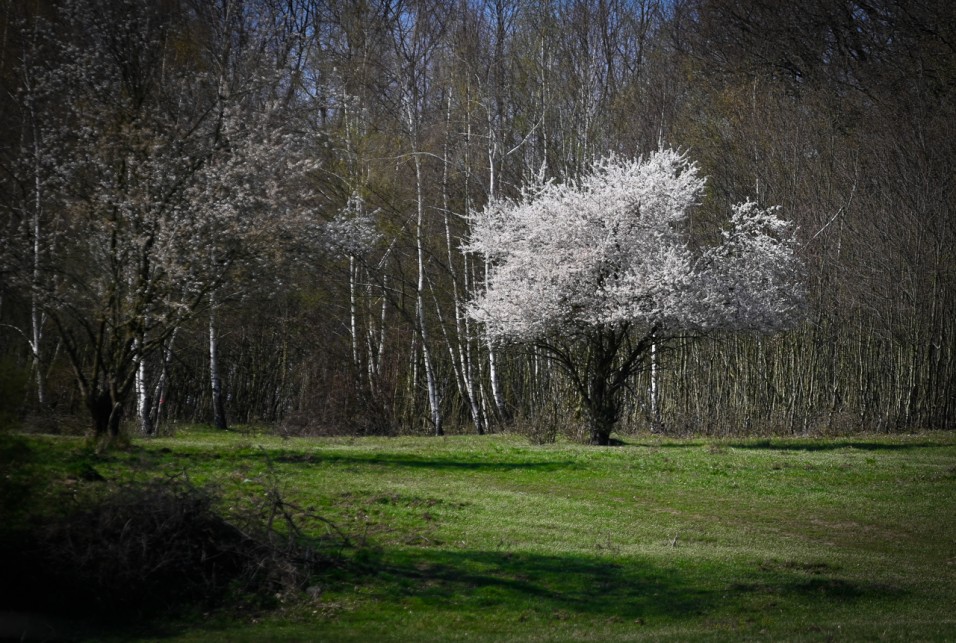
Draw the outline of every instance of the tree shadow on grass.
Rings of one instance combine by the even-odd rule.
[[[491,610],[521,614],[529,612],[558,618],[575,616],[635,620],[675,621],[721,612],[746,612],[754,595],[772,594],[802,604],[819,602],[821,607],[873,598],[894,598],[901,593],[893,588],[854,581],[835,574],[809,574],[800,570],[746,571],[729,566],[722,574],[708,578],[635,558],[618,559],[572,555],[558,556],[507,552],[418,550],[388,553],[366,581],[386,601],[416,600],[432,608],[462,612]]]
[[[724,445],[731,448],[756,450],[801,451],[811,452],[853,449],[865,451],[903,451],[930,448],[940,448],[951,445],[935,442],[890,443],[863,441],[838,441],[822,440],[818,442],[796,442],[764,440],[753,442],[731,442]]]
[[[919,449],[951,447],[955,445],[942,442],[925,441],[905,443],[891,443],[875,441],[846,441],[821,438],[818,442],[812,439],[802,439],[798,441],[768,439],[748,441],[696,440],[681,442],[668,442],[657,444],[647,444],[635,443],[631,445],[660,449],[689,449],[705,447],[715,447],[748,450],[797,451],[811,452],[855,449],[863,451],[903,451]]]
[[[319,462],[350,465],[371,465],[428,469],[440,469],[486,471],[532,470],[537,471],[553,471],[579,466],[572,460],[552,461],[493,460],[484,458],[476,459],[433,457],[425,457],[392,453],[362,455],[321,452],[313,454],[285,454],[274,456],[277,462]]]
[[[631,619],[661,616],[673,617],[703,613],[713,606],[714,593],[692,587],[678,572],[635,561],[619,562],[598,558],[481,551],[425,551],[395,555],[376,570],[374,582],[393,600],[397,596],[416,599],[439,610],[443,606],[460,611],[505,610],[519,613],[529,611],[547,615],[587,615]]]
[[[262,462],[267,461],[284,464],[329,464],[347,466],[368,466],[471,471],[512,471],[523,470],[549,472],[580,466],[572,460],[548,461],[497,460],[484,458],[469,459],[458,457],[426,457],[393,453],[348,454],[333,452],[308,452],[249,449],[238,452],[175,452],[169,449],[145,453],[144,457],[158,460],[164,453],[176,459],[192,461],[218,460],[225,459]]]

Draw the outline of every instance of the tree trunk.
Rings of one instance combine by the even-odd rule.
[[[43,315],[40,310],[37,293],[40,289],[41,273],[41,226],[40,222],[41,208],[40,153],[38,141],[38,133],[35,127],[34,132],[35,180],[33,223],[33,291],[31,295],[31,327],[32,335],[31,346],[33,353],[33,364],[36,386],[37,402],[41,410],[47,406],[47,400],[45,380],[41,358],[41,348],[43,337]]]
[[[660,432],[662,427],[659,403],[659,377],[657,355],[657,345],[655,341],[650,348],[650,357],[651,361],[650,370],[650,379],[649,400],[652,432]]]
[[[591,339],[588,358],[587,389],[584,400],[589,424],[592,445],[609,445],[610,435],[620,414],[621,401],[618,388],[614,384],[615,369],[614,364],[619,344],[618,336],[612,331],[598,331]]]
[[[600,368],[592,372],[592,378],[589,388],[589,394],[585,401],[586,411],[590,434],[590,443],[594,445],[606,446],[610,444],[610,435],[620,415],[621,399],[611,387],[610,382],[612,375],[610,368]]]
[[[496,350],[492,342],[487,339],[486,344],[488,355],[488,362],[489,374],[492,397],[499,421],[506,423],[510,420],[502,393],[499,372],[497,367]],[[488,161],[488,197],[489,201],[496,199],[496,172],[497,140],[495,136],[494,120],[489,110],[488,119],[488,132],[489,132],[487,153]],[[485,266],[485,276],[489,271],[488,262],[486,257]]]
[[[228,427],[226,417],[219,366],[218,345],[218,332],[216,320],[216,307],[214,299],[211,297],[209,333],[209,355],[210,377],[214,428],[225,431]]]
[[[464,399],[468,407],[472,421],[478,434],[484,434],[484,422],[477,396],[471,361],[470,339],[465,331],[463,305],[460,295],[459,280],[454,253],[450,217],[451,210],[449,188],[449,141],[452,137],[452,98],[449,93],[447,101],[442,163],[442,207],[447,259],[447,269],[451,280],[452,302],[455,325],[453,340],[449,335],[448,329],[442,323],[442,330],[448,346],[451,366],[455,372],[460,397]],[[467,188],[465,194],[464,217],[468,216]],[[436,300],[436,310],[440,313],[440,303]],[[467,278],[467,269],[465,265],[464,273]]]
[[[416,292],[417,321],[419,334],[422,344],[422,353],[425,369],[427,390],[431,420],[434,428],[434,435],[439,436],[444,435],[439,396],[429,340],[428,327],[426,323],[423,297],[425,285],[424,244],[424,213],[423,190],[420,158],[416,153],[414,160],[416,183],[417,216],[416,237],[418,278]]]
[[[496,349],[491,341],[487,341],[489,376],[493,402],[499,418],[503,423],[507,423],[511,420],[503,395],[497,361]]]
[[[610,427],[606,427],[593,424],[590,433],[590,444],[598,446],[606,446],[610,445]]]
[[[162,360],[160,373],[152,397],[153,406],[151,412],[151,419],[154,432],[159,432],[164,418],[167,391],[169,379],[169,365],[171,362],[173,354],[173,347],[178,329],[174,329],[162,353]]]
[[[91,415],[94,431],[94,438],[99,446],[109,446],[119,437],[122,415],[122,404],[115,400],[109,391],[97,391],[87,395],[86,403]]]
[[[148,436],[153,436],[155,429],[152,420],[152,400],[147,373],[145,357],[141,355],[137,369],[135,384],[137,400],[137,411],[139,418],[141,433]]]

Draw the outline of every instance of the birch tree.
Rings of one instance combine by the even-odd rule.
[[[396,80],[400,85],[399,98],[402,126],[410,144],[410,156],[413,164],[415,187],[415,237],[417,277],[416,286],[416,332],[421,343],[422,361],[425,372],[430,421],[436,436],[444,435],[439,378],[425,305],[427,232],[425,182],[423,171],[424,118],[429,105],[432,75],[431,66],[439,46],[446,15],[441,6],[425,2],[404,7],[405,11],[393,22],[396,63]]]
[[[40,66],[46,55],[47,25],[35,15],[33,8],[7,6],[2,27],[4,48],[0,59],[1,123],[7,134],[0,148],[0,242],[0,278],[6,286],[27,293],[28,316],[21,323],[0,324],[24,340],[30,351],[37,406],[42,411],[48,404],[45,370],[50,359],[46,332],[49,328],[48,319],[40,300],[40,293],[50,276],[47,261],[56,244],[58,211],[50,206],[50,181],[55,152],[63,141],[45,120],[45,113],[56,105],[59,99],[44,80]]]
[[[632,375],[642,369],[650,347],[681,335],[720,329],[771,331],[785,328],[799,313],[802,299],[791,228],[771,210],[748,201],[735,206],[721,243],[693,252],[684,229],[690,208],[701,198],[705,182],[692,162],[674,150],[663,150],[639,160],[610,157],[595,162],[581,179],[525,191],[517,201],[495,201],[475,216],[467,249],[489,258],[487,289],[473,299],[467,311],[495,341],[533,345],[565,371],[578,395],[593,444],[606,445],[621,412],[623,397]]]

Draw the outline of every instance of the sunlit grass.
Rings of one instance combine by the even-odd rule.
[[[432,640],[489,639],[527,640],[846,639],[952,640],[956,635],[956,437],[948,433],[818,440],[792,439],[720,441],[631,438],[621,447],[597,448],[564,443],[536,447],[513,435],[379,438],[284,439],[253,430],[222,433],[191,426],[171,438],[135,442],[131,450],[83,461],[106,479],[185,473],[195,482],[220,484],[227,492],[261,476],[272,476],[288,499],[318,511],[352,536],[357,564],[315,580],[318,590],[271,613],[217,615],[179,624],[166,633],[182,639]],[[56,451],[63,467],[75,466],[62,449]]]

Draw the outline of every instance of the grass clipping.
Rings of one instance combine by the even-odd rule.
[[[19,568],[23,585],[18,588],[18,601],[26,608],[113,621],[168,613],[181,608],[254,603],[264,607],[290,593],[301,592],[315,575],[336,562],[335,548],[349,543],[328,521],[284,501],[275,484],[263,483],[225,514],[218,509],[223,503],[214,488],[200,488],[181,477],[124,484],[85,502],[67,515],[31,529],[28,543],[10,563]],[[325,523],[328,538],[307,538],[304,533],[315,533],[314,522]]]

